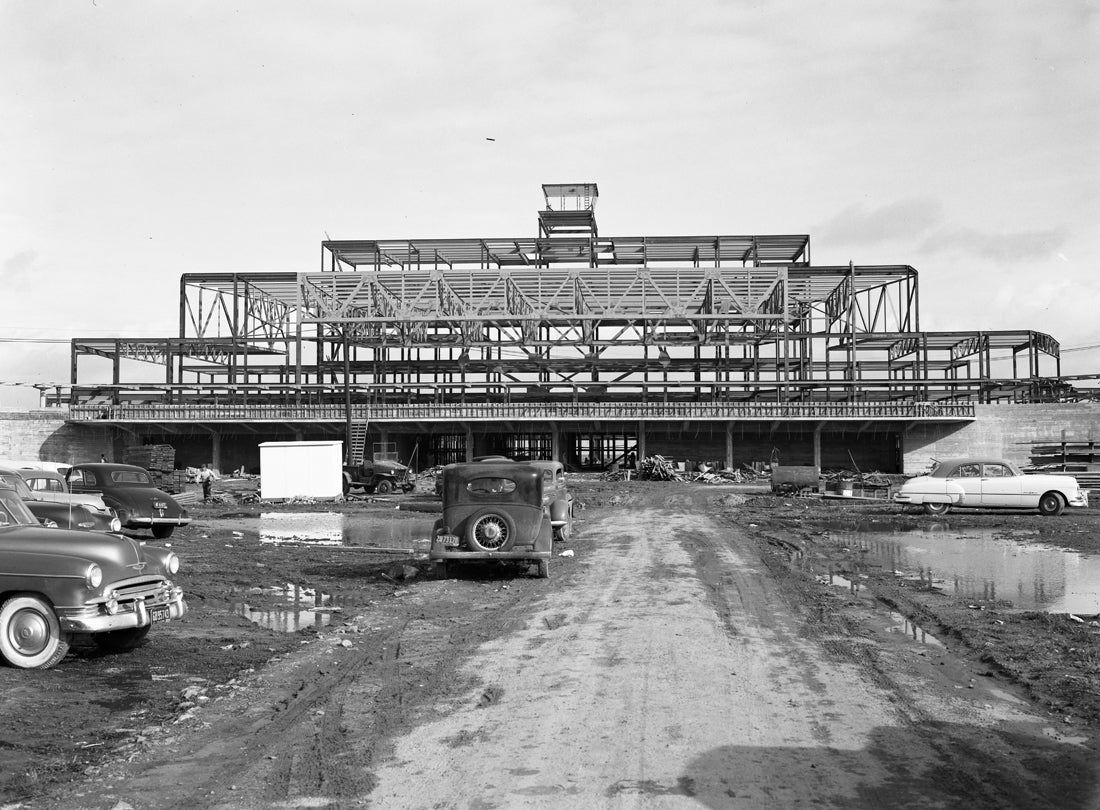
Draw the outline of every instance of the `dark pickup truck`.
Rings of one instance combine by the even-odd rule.
[[[410,468],[396,461],[382,460],[374,460],[352,465],[343,465],[343,491],[346,496],[352,489],[360,489],[368,493],[387,494],[399,490],[406,493],[412,491],[416,485],[414,476]]]

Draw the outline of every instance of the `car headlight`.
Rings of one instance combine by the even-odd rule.
[[[122,526],[121,522],[118,517],[112,517],[110,524],[110,532],[117,533],[121,531]]]
[[[96,564],[92,563],[87,568],[85,572],[85,579],[87,587],[94,589],[101,585],[103,576],[101,568]]]
[[[180,567],[180,562],[178,557],[174,552],[170,552],[165,560],[165,567],[169,574],[174,575],[177,573]]]

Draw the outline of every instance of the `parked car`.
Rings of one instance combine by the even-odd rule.
[[[88,496],[88,503],[65,493],[58,501],[31,490],[19,471],[0,468],[0,482],[12,488],[25,503],[35,518],[44,526],[107,532],[120,532],[121,526],[115,511],[107,507],[100,496]]]
[[[555,529],[551,515],[551,505],[561,500],[546,501],[550,488],[546,483],[555,479],[553,462],[517,462],[493,459],[476,462],[446,465],[443,472],[442,515],[433,528],[429,555],[436,577],[446,577],[449,563],[505,561],[534,566],[538,578],[548,578]]]
[[[543,497],[544,505],[549,514],[555,540],[567,541],[572,533],[574,499],[567,486],[564,467],[560,462],[539,460],[528,462],[541,470],[543,474]]]
[[[179,558],[170,550],[148,546],[121,535],[45,528],[39,524],[14,489],[0,482],[0,656],[12,667],[46,669],[62,660],[75,637],[87,635],[104,651],[121,652],[140,644],[153,624],[178,619],[187,610],[181,589],[169,579],[179,570]]]
[[[92,493],[71,494],[63,474],[52,471],[22,468],[15,471],[25,483],[32,498],[28,503],[30,509],[40,520],[47,519],[60,526],[70,528],[88,528],[95,531],[117,532],[121,530],[121,524],[114,510],[106,505],[101,495]],[[69,521],[68,526],[47,512],[49,508],[43,505],[47,503],[60,505]],[[77,506],[90,513],[87,518],[82,516]],[[20,492],[25,501],[27,496]]]
[[[157,539],[169,538],[177,526],[185,526],[192,520],[185,509],[167,493],[155,487],[148,472],[139,466],[113,463],[89,463],[75,465],[66,473],[66,482],[73,493],[100,493],[106,505],[117,511],[122,529],[149,529]]]
[[[927,514],[941,515],[956,507],[1037,509],[1042,515],[1060,515],[1066,507],[1087,507],[1088,501],[1087,492],[1081,489],[1074,477],[1066,475],[1026,474],[1010,462],[998,459],[980,458],[957,458],[937,462],[931,473],[907,480],[893,498],[896,503],[921,506]]]

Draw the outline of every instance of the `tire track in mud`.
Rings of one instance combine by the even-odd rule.
[[[800,569],[803,548],[796,538],[776,537],[763,532],[753,539],[745,536],[743,546],[756,546],[761,566],[775,579],[775,596],[789,606],[801,625],[800,635],[818,644],[832,659],[852,665],[889,700],[899,724],[912,739],[912,754],[909,761],[892,753],[899,771],[911,767],[922,758],[933,764],[937,774],[937,792],[966,799],[967,806],[975,809],[1092,807],[1088,781],[1075,776],[1091,772],[1090,757],[1085,749],[1065,745],[1036,732],[1043,719],[1033,716],[1030,730],[1022,734],[1016,729],[1027,725],[1023,717],[1002,729],[969,706],[961,713],[974,724],[965,723],[955,707],[943,711],[953,696],[943,700],[912,692],[912,674],[905,669],[904,659],[872,638],[859,615],[849,616],[841,610],[822,609],[817,597],[830,591]],[[701,578],[706,579],[714,557],[721,557],[722,549],[704,545],[696,555]],[[723,520],[736,533],[741,527],[728,512]],[[721,582],[710,590],[721,608]],[[791,655],[797,666],[805,665],[805,655]],[[925,683],[925,689],[944,688],[944,684]],[[958,685],[948,683],[946,689],[959,689]]]
[[[194,716],[199,726],[172,727],[131,762],[108,763],[100,776],[33,806],[56,810],[107,810],[123,800],[135,807],[248,809],[311,806],[338,807],[372,789],[372,763],[388,753],[388,740],[401,729],[421,720],[434,699],[454,699],[470,686],[454,677],[454,662],[480,641],[509,631],[524,603],[539,594],[519,586],[488,588],[477,582],[420,582],[420,596],[389,600],[381,611],[354,620],[362,632],[321,638],[254,674],[231,696],[206,705]],[[350,639],[350,649],[333,642]],[[514,583],[542,582],[517,579]],[[442,590],[446,598],[433,598]]]

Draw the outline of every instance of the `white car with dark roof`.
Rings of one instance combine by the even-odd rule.
[[[904,505],[921,506],[927,514],[943,515],[953,508],[995,508],[1036,509],[1043,515],[1059,515],[1068,507],[1088,507],[1088,495],[1073,476],[1050,474],[1026,474],[1013,463],[999,459],[970,457],[937,461],[931,473],[907,480],[894,496],[894,502]]]

